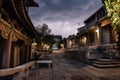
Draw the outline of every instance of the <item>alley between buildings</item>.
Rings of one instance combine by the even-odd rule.
[[[55,52],[49,55],[49,56],[53,61],[52,67],[39,67],[39,69],[35,69],[31,70],[29,76],[29,80],[120,80],[120,68],[97,68],[87,64],[82,63],[78,61],[76,61],[66,58],[63,56],[64,54],[57,51],[58,52]]]

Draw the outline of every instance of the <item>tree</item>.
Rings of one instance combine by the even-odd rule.
[[[50,49],[51,48],[54,42],[53,35],[51,33],[51,29],[49,29],[48,25],[44,23],[44,24],[36,26],[36,29],[39,35],[40,39],[39,45],[40,45],[41,50],[43,50],[44,45],[49,45]]]
[[[36,26],[36,29],[39,34],[39,35],[42,39],[43,37],[50,34],[51,33],[51,29],[49,29],[48,25],[44,23],[41,25]]]
[[[46,35],[43,39],[42,41],[46,44],[48,44],[50,47],[51,49],[54,43],[55,43],[53,35]]]
[[[120,51],[120,0],[103,0],[104,3],[108,13],[108,17],[110,17],[112,22],[112,25],[116,33],[118,39],[117,42],[118,48]]]
[[[108,13],[108,18],[109,16],[112,22],[111,24],[112,24],[114,30],[115,30],[117,37],[118,41],[117,39],[117,48],[120,52],[120,0],[102,0],[106,8]]]

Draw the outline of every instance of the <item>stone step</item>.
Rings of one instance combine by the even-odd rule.
[[[93,63],[92,65],[99,68],[109,68],[120,67],[120,64],[111,64],[107,65],[97,64]]]
[[[120,61],[109,59],[96,59],[96,61],[105,62],[117,62],[115,61],[119,62],[120,62]]]
[[[104,65],[115,64],[120,64],[120,61],[103,61],[105,62],[97,61],[93,61],[93,63],[98,64]]]
[[[110,68],[116,67],[120,67],[120,61],[116,60],[106,59],[98,59],[92,62],[92,64],[93,66],[101,68],[109,68],[112,67]]]

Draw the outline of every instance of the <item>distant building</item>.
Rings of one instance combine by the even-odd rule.
[[[63,48],[67,48],[67,39],[65,38],[63,38]]]
[[[60,35],[53,35],[55,43],[53,45],[53,49],[60,49],[61,48],[62,40],[62,36]]]
[[[70,35],[67,39],[67,48],[72,48],[76,43],[75,44],[76,35]]]

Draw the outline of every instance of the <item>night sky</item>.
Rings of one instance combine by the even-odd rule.
[[[53,34],[58,35],[62,35],[64,37],[68,37],[68,36],[76,33],[77,28],[82,27],[84,25],[83,21],[85,20],[97,10],[102,6],[101,0],[35,0],[39,5],[39,7],[30,8],[29,13],[29,15],[34,25],[35,26],[40,25],[44,23],[46,23],[52,31]]]

